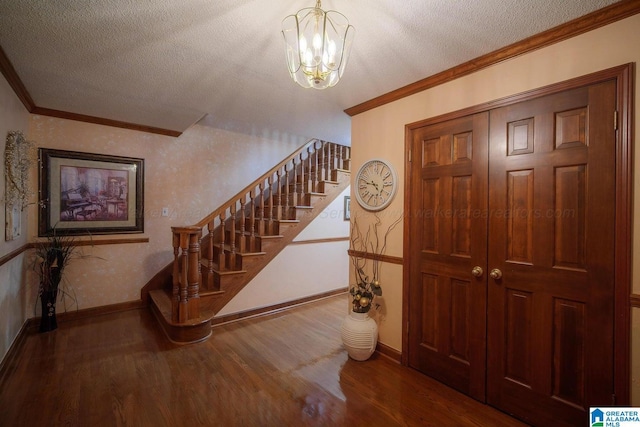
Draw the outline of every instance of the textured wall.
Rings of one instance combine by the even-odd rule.
[[[22,265],[25,261],[24,253],[0,267],[0,360],[2,360],[25,320],[29,316],[29,312],[24,303],[25,296],[21,285],[24,281]],[[4,195],[5,182],[4,169],[4,152],[7,133],[11,131],[23,131],[26,135],[29,114],[16,96],[4,77],[0,75],[0,137],[2,149],[2,173],[0,173],[0,189],[3,201],[0,205],[0,216],[2,227],[0,234],[0,258],[23,246],[27,242],[26,221],[26,212],[23,212],[22,219],[23,226],[21,237],[7,243],[4,238],[5,234],[4,229],[5,220]]]
[[[346,290],[349,282],[349,258],[346,254],[350,244],[347,240],[322,242],[323,239],[349,238],[349,222],[344,220],[344,196],[349,194],[350,188],[348,188],[339,196],[295,238],[296,244],[289,245],[268,264],[237,296],[217,314],[221,316],[302,298],[340,289]],[[347,301],[345,297],[345,310],[347,307]]]
[[[0,80],[0,99],[3,110],[0,116],[0,131],[24,129],[26,136],[40,147],[143,158],[145,162],[144,197],[144,234],[112,236],[93,235],[93,240],[139,237],[149,237],[149,243],[86,246],[83,251],[89,258],[74,261],[65,272],[66,287],[75,298],[76,304],[70,299],[64,300],[69,310],[80,309],[138,300],[142,286],[173,259],[170,227],[193,224],[297,149],[300,141],[286,138],[274,139],[260,135],[249,135],[198,125],[193,126],[178,139],[129,130],[41,116],[29,116],[4,80]],[[297,268],[287,269],[286,262],[277,269],[277,281],[272,273],[253,280],[252,285],[268,292],[239,295],[234,300],[235,306],[246,310],[324,292],[346,286],[347,264],[346,248],[343,243],[304,244],[304,249],[297,251],[294,266],[305,266],[309,260],[301,259],[301,254],[324,263],[333,269],[331,276],[315,274],[302,286],[297,286]],[[25,320],[36,315],[37,280],[28,268],[32,251],[28,251],[0,268],[0,359],[4,356]],[[348,226],[334,211],[341,209],[342,199],[327,209],[327,214],[318,219],[305,240],[348,236]],[[16,242],[0,242],[0,257],[37,238],[37,209],[33,204],[23,214],[23,234]],[[37,189],[37,169],[33,168],[31,181]],[[169,208],[169,217],[161,217],[162,207]],[[322,254],[331,245],[332,255],[328,257]]]
[[[170,227],[194,224],[297,148],[293,142],[274,140],[258,136],[245,135],[198,125],[194,126],[178,138],[174,138],[128,130],[41,116],[31,116],[29,137],[41,147],[143,158],[145,163],[144,237],[149,237],[149,243],[93,246],[84,251],[93,258],[75,261],[68,269],[68,283],[77,296],[78,305],[81,309],[139,299],[142,286],[173,258]],[[29,237],[34,239],[37,234],[35,206],[30,212]],[[169,207],[169,217],[161,217],[162,207]],[[106,238],[118,238],[118,236],[94,236],[94,241]]]

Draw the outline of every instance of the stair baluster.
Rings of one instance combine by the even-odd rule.
[[[275,220],[279,220],[283,219],[282,204],[282,171],[280,168],[276,173],[276,184],[275,199],[276,205]]]
[[[328,181],[329,180],[331,179],[331,171],[330,167],[331,163],[331,154],[332,154],[331,150],[331,146],[330,144],[326,144],[325,146],[326,156],[324,164],[325,171],[324,174],[324,179]]]
[[[317,154],[315,146],[315,142],[314,144],[310,146],[311,151],[310,152],[309,159],[310,165],[309,170],[311,183],[310,184],[310,192],[318,192],[317,185]]]
[[[312,147],[308,147],[307,149],[307,153],[306,164],[307,164],[305,177],[305,192],[308,194],[313,192],[314,190],[312,184],[312,158],[311,160],[312,154]]]
[[[338,168],[339,153],[338,148],[339,148],[337,145],[333,145],[332,148],[333,154],[332,159],[329,170],[332,171]]]
[[[265,217],[264,206],[265,202],[264,187],[264,182],[260,182],[259,187],[259,196],[260,198],[256,212],[258,217],[257,220],[258,229],[257,230],[257,234],[262,237],[265,233]]]
[[[296,158],[295,156],[292,160],[292,166],[291,189],[291,204],[294,208],[297,204],[297,189],[298,175],[298,171],[296,162]]]
[[[229,270],[236,270],[236,225],[237,221],[236,210],[236,203],[234,202],[230,207],[230,217],[228,221],[229,227],[229,253],[227,262]],[[223,232],[224,234],[224,227]]]
[[[290,193],[290,174],[289,163],[284,164],[284,183],[283,187],[284,193],[284,210],[286,218],[291,218],[290,205],[290,199],[289,201]]]
[[[268,214],[267,221],[267,234],[270,235],[274,234],[273,210],[273,180],[272,176],[269,176],[267,181],[268,195],[266,192],[267,190],[265,189],[265,197],[267,197],[267,210]]]
[[[220,234],[219,232],[220,237],[218,257],[217,256],[218,262],[218,267],[221,272],[227,270],[226,255],[224,250],[225,240],[225,236],[226,210],[224,210],[219,214],[220,224]]]
[[[325,156],[326,148],[327,146],[322,143],[320,143],[320,161],[319,159],[320,165],[320,174],[318,177],[318,181],[322,182],[323,181],[327,179],[327,178],[324,173],[324,167],[326,160]]]
[[[349,164],[348,164],[350,157],[350,147],[346,146],[345,145],[342,149],[343,154],[342,158],[342,162],[340,168],[343,170],[348,170],[349,168]]]
[[[255,192],[255,188],[249,191],[249,196],[250,200],[249,207],[249,228],[250,232],[249,243],[249,252],[256,252],[256,224],[255,217],[256,211]]]
[[[246,232],[246,195],[240,198],[240,227],[239,238],[240,236],[238,251],[241,253],[247,252],[247,248],[246,239],[247,241]]]
[[[297,186],[298,187],[297,194],[296,206],[304,205],[304,188],[305,170],[304,166],[303,153],[301,152],[299,156],[299,164],[300,172],[298,177]]]
[[[213,266],[214,260],[214,240],[215,222],[213,218],[212,220],[207,223],[207,228],[208,232],[207,239],[207,252],[206,250],[207,257],[207,261],[206,284],[203,277],[203,287],[210,290],[214,288],[214,281],[213,276],[214,270]]]

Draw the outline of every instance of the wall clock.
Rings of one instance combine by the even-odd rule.
[[[364,209],[371,211],[378,211],[383,209],[390,204],[397,190],[397,176],[395,171],[391,164],[384,160],[380,159],[371,159],[363,164],[357,172],[355,181],[356,183],[355,195],[358,202]]]

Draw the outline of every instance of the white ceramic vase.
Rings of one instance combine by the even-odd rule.
[[[351,311],[349,315],[345,317],[341,326],[341,334],[343,343],[350,357],[355,360],[361,361],[367,360],[373,353],[376,347],[378,336],[378,327],[376,322],[366,313],[358,313]]]

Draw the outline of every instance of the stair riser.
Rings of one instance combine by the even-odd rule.
[[[262,220],[257,219],[254,221],[255,233],[256,236],[260,236],[279,235],[279,223],[275,219],[270,221],[268,219]],[[247,220],[246,228],[248,231],[251,224]]]
[[[278,240],[276,239],[260,239],[259,237],[258,242],[261,252],[269,252],[270,248],[271,248],[278,245]]]

